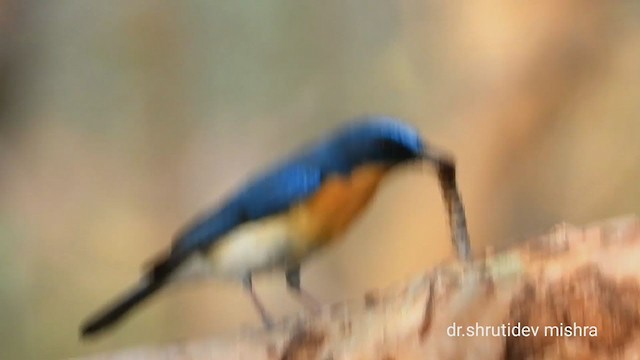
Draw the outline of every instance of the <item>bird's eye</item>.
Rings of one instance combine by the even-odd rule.
[[[377,147],[387,153],[393,152],[393,151],[398,149],[399,145],[397,142],[391,140],[385,139],[377,142]]]
[[[380,140],[378,143],[378,148],[382,150],[386,153],[396,153],[406,151],[406,148],[399,143],[395,141],[387,139],[383,139],[385,140]]]
[[[396,141],[387,139],[384,139],[377,142],[377,148],[383,153],[385,157],[399,160],[412,158],[416,155],[410,149],[401,143]]]

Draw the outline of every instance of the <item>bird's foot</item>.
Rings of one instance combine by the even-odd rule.
[[[322,308],[322,304],[316,299],[311,295],[305,291],[301,289],[302,290],[294,292],[299,302],[304,306],[306,310],[314,314],[320,313]]]

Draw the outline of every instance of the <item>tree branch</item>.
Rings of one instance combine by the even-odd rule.
[[[455,262],[441,266],[396,289],[367,293],[361,301],[326,306],[319,315],[301,315],[297,318],[285,320],[270,332],[257,331],[240,335],[233,339],[200,340],[155,348],[149,347],[96,356],[90,359],[395,359],[496,359],[637,358],[640,352],[640,221],[635,217],[625,217],[577,228],[565,224],[556,226],[549,233],[500,252],[487,253],[468,264]],[[468,336],[451,336],[456,325]],[[537,335],[524,336],[525,325],[531,330],[538,329]],[[475,337],[465,333],[470,329],[477,333]],[[489,331],[488,335],[477,334],[483,329]],[[516,324],[521,332],[516,334]]]

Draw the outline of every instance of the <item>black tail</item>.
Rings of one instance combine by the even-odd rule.
[[[120,319],[133,308],[159,289],[166,282],[143,279],[140,284],[135,287],[111,304],[91,318],[82,326],[81,331],[82,337],[89,337],[111,326]]]
[[[118,321],[128,312],[166,284],[171,275],[178,266],[185,260],[189,253],[185,252],[173,252],[166,256],[162,256],[159,260],[155,261],[149,273],[143,278],[139,284],[101,311],[87,321],[81,328],[81,337],[88,337],[108,328]]]

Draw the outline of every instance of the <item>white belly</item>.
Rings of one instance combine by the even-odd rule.
[[[196,253],[182,265],[171,278],[175,282],[190,282],[196,280],[204,280],[208,278],[227,278],[240,280],[251,274],[265,272],[278,268],[283,268],[294,262],[293,235],[288,217],[284,214],[244,224],[237,227],[224,236],[217,240],[206,254]]]
[[[292,255],[290,226],[285,214],[266,218],[262,220],[241,225],[217,241],[210,250],[207,260],[214,274],[222,277],[241,278],[251,273],[265,272],[275,268],[284,267],[290,260]]]

